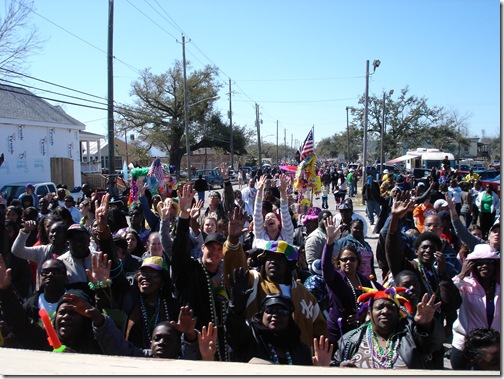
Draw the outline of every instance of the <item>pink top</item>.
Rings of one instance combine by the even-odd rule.
[[[458,317],[453,326],[453,337],[452,346],[459,350],[463,350],[464,339],[466,335],[476,328],[489,327],[487,320],[486,303],[487,301],[485,291],[478,281],[473,277],[466,277],[461,280],[456,276],[451,279],[459,290],[462,298],[462,304],[458,311]],[[492,323],[490,327],[495,330],[500,332],[500,284],[496,284],[494,299],[494,315]]]

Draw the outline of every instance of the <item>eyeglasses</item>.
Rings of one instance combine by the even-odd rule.
[[[288,309],[276,307],[274,306],[267,306],[264,311],[265,312],[268,314],[280,316],[284,317],[289,316],[291,312]]]
[[[340,258],[340,261],[344,263],[348,262],[348,261],[353,263],[358,261],[358,259],[354,257],[343,257],[345,258]]]
[[[481,266],[485,264],[493,264],[494,262],[494,260],[490,259],[483,259],[479,260],[476,260],[475,263],[476,266]]]

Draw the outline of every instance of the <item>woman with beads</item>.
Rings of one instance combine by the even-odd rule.
[[[329,339],[335,346],[342,334],[358,326],[359,322],[364,321],[356,319],[356,313],[359,306],[357,299],[362,293],[359,286],[371,287],[370,280],[358,272],[358,268],[360,264],[360,256],[354,246],[350,245],[346,245],[335,255],[336,269],[333,263],[333,253],[335,237],[342,226],[335,227],[333,220],[329,217],[324,221],[327,235],[327,240],[322,253],[322,275],[328,288],[330,307],[329,314],[327,322],[328,326]]]
[[[133,287],[137,288],[138,300],[128,313],[125,335],[126,339],[131,342],[136,346],[144,349],[149,348],[151,335],[154,328],[159,322],[166,321],[177,320],[180,308],[178,301],[172,296],[172,287],[171,282],[166,264],[163,258],[159,256],[155,256],[144,259],[142,265],[135,276]]]
[[[433,316],[442,303],[436,301],[435,296],[429,297],[426,293],[418,304],[414,320],[404,316],[400,308],[401,304],[408,306],[408,300],[397,295],[396,291],[403,291],[407,289],[398,287],[379,291],[368,288],[366,293],[359,296],[358,301],[368,306],[367,321],[356,329],[348,332],[341,337],[337,351],[331,364],[333,366],[348,367],[394,369],[427,369],[430,355],[435,351],[441,348],[444,335],[442,326]]]
[[[359,273],[368,278],[372,275],[376,277],[374,269],[374,254],[370,245],[364,240],[364,222],[360,219],[353,219],[350,224],[350,234],[336,242],[335,253],[339,254],[344,246],[350,245],[354,247],[358,253],[360,263],[358,269]]]
[[[229,343],[234,353],[234,361],[241,362],[248,362],[253,358],[264,360],[274,364],[303,365],[313,365],[310,348],[300,340],[301,333],[292,316],[294,305],[291,299],[279,293],[267,295],[261,303],[260,310],[250,319],[246,321],[246,304],[250,290],[247,291],[248,279],[242,267],[234,270],[233,276],[230,280],[232,290],[231,299],[226,318],[226,331]],[[327,354],[327,361],[322,360],[316,364],[328,365],[332,349],[327,338],[320,337],[321,349]],[[319,351],[319,341],[315,338],[315,356]]]
[[[491,251],[491,247],[487,244],[480,244],[475,246],[474,251],[465,258],[461,272],[452,279],[459,290],[462,297],[462,304],[459,309],[458,317],[453,326],[453,338],[450,359],[453,369],[469,369],[468,362],[464,357],[463,352],[465,337],[473,330],[477,328],[492,328],[500,333],[500,285],[498,281],[500,274],[499,266],[500,258],[496,253]]]

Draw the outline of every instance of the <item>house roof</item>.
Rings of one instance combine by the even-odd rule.
[[[61,124],[67,126],[75,126],[80,129],[84,129],[85,125],[67,114],[60,106],[53,106],[38,96],[23,88],[0,84],[0,118],[14,119],[54,124]]]

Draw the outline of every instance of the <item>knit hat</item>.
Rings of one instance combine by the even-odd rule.
[[[318,215],[320,214],[321,210],[321,208],[317,207],[310,207],[307,212],[302,221],[303,225],[306,225],[307,222],[311,220],[318,220]]]
[[[278,241],[268,241],[266,244],[262,253],[258,255],[258,258],[262,258],[266,256],[270,252],[284,254],[287,260],[296,262],[298,258],[299,254],[297,249],[293,246],[284,241],[280,240]]]
[[[149,267],[159,271],[165,270],[168,271],[168,268],[165,261],[163,257],[157,256],[152,256],[144,259],[140,268],[145,267]]]

